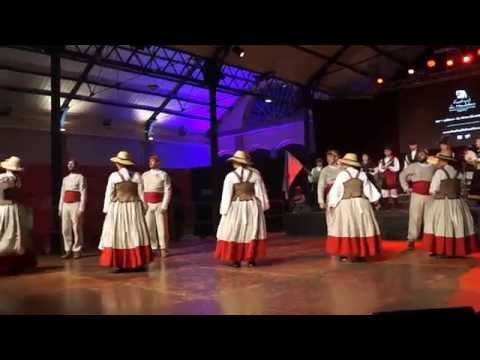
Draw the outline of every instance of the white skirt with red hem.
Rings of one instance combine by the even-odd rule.
[[[217,232],[217,245],[215,253],[215,257],[223,261],[250,261],[266,255],[266,241],[267,235],[265,217],[259,201],[255,199],[246,201],[233,201],[226,215],[222,216]]]
[[[378,255],[381,251],[381,239],[380,230],[372,207],[368,200],[364,198],[342,199],[328,218],[328,235],[326,245],[326,251],[329,255],[349,257],[368,257]]]
[[[468,204],[462,199],[435,199],[429,203],[426,209],[423,241],[426,249],[435,255],[458,256],[462,257],[479,250],[477,234],[476,236],[474,222]]]
[[[150,243],[149,235],[144,216],[143,204],[139,201],[135,202],[115,202],[111,204],[108,212],[105,217],[99,249],[102,251],[100,258],[100,265],[106,267],[115,267],[125,269],[130,269],[143,267],[152,262],[154,258]]]

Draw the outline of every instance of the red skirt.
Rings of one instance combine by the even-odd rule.
[[[266,257],[266,240],[255,240],[245,243],[234,242],[222,240],[217,240],[217,243],[215,253],[215,257],[220,260],[225,262],[230,261],[251,261],[261,257]]]
[[[135,248],[127,249],[104,248],[101,252],[100,259],[100,266],[107,267],[114,267],[124,269],[132,269],[146,266],[153,261],[154,255],[150,245],[145,246],[140,246]]]
[[[397,187],[397,172],[394,172],[387,169],[383,174],[383,175],[382,189],[389,190],[398,188]]]
[[[463,257],[475,252],[479,252],[478,239],[476,234],[465,237],[457,238],[440,236],[436,236],[433,234],[424,234],[423,241],[426,249],[430,252],[437,255],[454,256]]]
[[[381,251],[381,239],[380,235],[373,235],[375,236],[363,237],[346,237],[328,236],[326,243],[326,251],[329,255],[347,257],[369,257],[378,255]]]
[[[0,275],[4,275],[17,273],[29,268],[33,268],[37,266],[37,261],[36,257],[34,253],[29,251],[22,255],[12,255],[0,256]]]

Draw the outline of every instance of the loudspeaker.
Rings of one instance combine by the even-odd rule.
[[[450,318],[461,319],[479,319],[473,307],[457,307],[455,308],[446,308],[430,309],[408,310],[404,310],[388,312],[381,312],[373,313],[373,315],[379,318],[408,318],[412,317],[421,318],[445,318],[452,319]]]

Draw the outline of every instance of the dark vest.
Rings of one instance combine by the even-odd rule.
[[[244,170],[243,167],[240,176],[234,170],[234,173],[240,182],[233,185],[233,196],[232,200],[235,201],[237,200],[242,201],[246,201],[251,200],[255,198],[255,194],[254,183],[249,182],[250,179],[253,173],[254,172],[250,171],[245,182],[243,179]]]
[[[451,178],[448,172],[444,169],[440,169],[442,172],[443,170],[447,177],[448,178],[441,181],[440,185],[440,189],[435,193],[434,198],[437,199],[456,199],[460,198],[461,192],[461,186],[460,181],[455,175],[455,178]]]
[[[363,181],[358,178],[360,173],[360,171],[359,171],[354,178],[350,173],[351,172],[346,171],[350,178],[350,179],[343,183],[344,189],[343,195],[342,199],[346,200],[347,199],[358,198],[363,197]]]
[[[138,193],[138,184],[134,182],[125,179],[119,171],[118,173],[120,177],[121,177],[123,181],[115,184],[114,189],[114,195],[112,201],[115,202],[135,202],[140,200]]]

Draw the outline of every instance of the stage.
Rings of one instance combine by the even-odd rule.
[[[404,241],[385,241],[383,255],[370,263],[337,263],[324,254],[324,240],[317,237],[292,237],[281,234],[270,234],[266,258],[255,268],[235,269],[221,265],[213,258],[214,240],[205,240],[193,242],[185,241],[181,247],[172,248],[172,257],[155,260],[148,273],[113,274],[99,267],[97,254],[93,254],[77,261],[64,261],[52,256],[40,257],[38,270],[33,273],[0,278],[0,314],[208,314],[369,314],[380,311],[470,306],[480,310],[480,253],[469,259],[432,259],[422,249],[406,253]]]
[[[324,211],[316,211],[308,213],[300,214],[284,213],[284,229],[287,234],[293,236],[327,236],[327,229]],[[383,240],[404,240],[407,238],[408,224],[408,204],[402,204],[402,208],[394,210],[382,210],[376,211],[377,218],[382,234]],[[480,230],[479,226],[480,222],[480,207],[470,207],[478,232]]]

